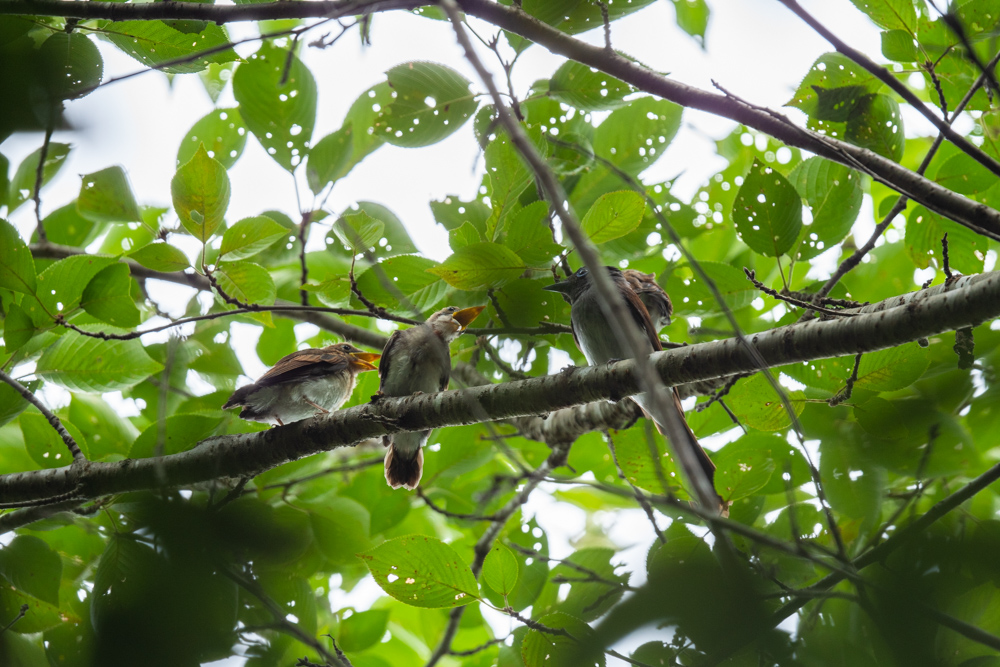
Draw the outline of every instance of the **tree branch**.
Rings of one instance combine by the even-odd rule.
[[[0,369],[0,380],[11,386],[16,391],[27,401],[38,409],[65,443],[73,458],[75,464],[87,461],[79,446],[63,425],[59,418],[54,414],[27,388]]]
[[[549,376],[424,395],[390,398],[260,432],[213,437],[191,450],[154,459],[129,459],[112,463],[87,461],[67,467],[0,475],[0,496],[8,503],[35,502],[74,492],[80,498],[92,498],[121,492],[161,487],[156,472],[162,469],[170,486],[182,486],[227,476],[236,477],[258,474],[282,463],[382,435],[543,414],[578,404],[628,396],[639,392],[635,361],[627,360],[618,363],[578,369]],[[978,325],[1000,315],[1000,271],[967,277],[858,309],[863,314],[835,321],[814,320],[755,334],[750,341],[769,367],[878,350],[961,328]],[[758,363],[737,339],[726,339],[655,353],[648,360],[667,386],[758,370]]]

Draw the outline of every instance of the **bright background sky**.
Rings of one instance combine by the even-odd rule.
[[[711,79],[750,102],[781,110],[814,60],[831,47],[775,0],[710,0],[712,11],[705,49],[675,26],[673,3],[664,0],[613,24],[612,45],[674,79],[704,89],[712,89]],[[177,75],[171,83],[163,74],[152,72],[102,88],[69,106],[66,114],[78,130],[72,133],[56,132],[52,140],[74,145],[63,171],[43,192],[43,214],[74,200],[79,191],[81,175],[118,164],[126,169],[139,204],[170,207],[170,188],[178,145],[191,126],[214,107],[197,75]],[[469,124],[444,141],[428,148],[406,149],[384,145],[337,183],[326,208],[336,214],[360,199],[382,203],[399,216],[422,253],[439,261],[450,255],[446,231],[434,222],[428,203],[451,194],[470,198],[479,184],[484,164]],[[473,90],[484,91],[457,45],[450,25],[398,12],[374,16],[371,47],[361,48],[356,30],[326,50],[304,47],[302,57],[318,82],[319,102],[313,142],[340,127],[349,106],[363,91],[382,80],[388,68],[411,59],[449,64],[474,81]],[[663,157],[649,171],[650,183],[681,175],[675,194],[688,199],[707,178],[726,164],[715,155],[713,142],[730,133],[734,122],[686,109],[682,129]],[[298,218],[293,180],[251,137],[241,158],[230,171],[232,194],[227,217],[231,222],[273,208]],[[591,516],[623,550],[617,559],[633,572],[632,585],[643,582],[645,555],[655,537],[641,509],[612,514],[599,512]],[[839,36],[877,60],[881,60],[879,30],[847,1],[814,0],[801,3]],[[585,512],[536,492],[526,509],[548,532],[553,557],[569,555],[572,541],[585,532]],[[534,80],[549,77],[563,61],[535,45],[520,58],[514,72],[515,88],[522,97]],[[253,351],[259,329],[239,324],[237,351],[248,375],[255,377],[265,370]],[[40,133],[14,135],[0,146],[13,168],[42,142]],[[141,64],[100,40],[106,78],[136,71]],[[333,609],[349,604],[365,609],[382,591],[369,579],[348,595],[333,591]],[[179,313],[192,292],[177,285],[151,286],[151,292],[169,312]],[[26,239],[35,226],[33,203],[26,203],[10,217]],[[929,122],[903,107],[906,135],[930,135]],[[874,225],[868,197],[854,232],[860,245],[868,238]],[[251,36],[256,26],[235,24],[228,26],[232,38]],[[509,628],[509,619],[493,613],[489,618],[500,633]],[[63,391],[45,391],[44,399],[57,404],[69,398]],[[495,73],[499,70],[494,56],[482,47],[481,58]],[[236,106],[230,86],[219,99],[219,107]],[[626,651],[653,637],[648,635],[628,640],[621,648]],[[603,34],[597,29],[580,38],[601,45]],[[473,25],[485,39],[496,31],[475,20]],[[256,42],[236,47],[243,57],[257,50]],[[299,340],[311,336],[310,325],[298,325]],[[805,119],[795,108],[782,110],[799,123]],[[307,207],[311,195],[300,177],[300,192]],[[308,34],[305,44],[327,31],[326,26]],[[177,223],[171,212],[166,224]]]

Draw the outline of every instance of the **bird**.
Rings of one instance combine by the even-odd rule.
[[[461,309],[450,306],[433,313],[425,322],[404,330],[398,330],[391,335],[383,351],[379,369],[380,389],[373,399],[444,391],[448,386],[451,368],[449,345],[481,313],[485,305]],[[416,488],[422,476],[423,460],[422,447],[431,435],[429,431],[403,432],[383,436],[383,444],[388,448],[384,461],[386,482],[394,489],[402,487],[411,490]]]
[[[626,269],[622,271],[629,285],[639,298],[648,311],[651,320],[657,332],[670,325],[673,312],[673,306],[668,294],[656,281],[655,273],[647,274],[634,269]]]
[[[358,373],[378,369],[372,362],[380,358],[380,354],[363,351],[346,342],[319,348],[302,349],[285,356],[255,382],[237,389],[222,408],[243,407],[239,417],[248,420],[283,425],[337,409],[349,399],[355,386]]]
[[[592,276],[587,268],[582,267],[563,281],[546,286],[545,290],[561,293],[571,305],[571,322],[574,341],[591,365],[600,365],[632,356],[625,344],[614,332],[601,308],[600,299]],[[644,352],[648,354],[662,349],[655,326],[639,294],[631,288],[629,279],[618,267],[605,267],[615,286],[623,298],[634,321],[644,336]],[[672,443],[675,448],[690,447],[702,471],[714,488],[715,465],[701,446],[683,416],[683,410],[677,389],[673,387],[673,398],[672,407],[677,410],[687,429],[686,442]],[[645,393],[630,397],[643,411],[646,416],[650,416],[648,408],[649,398]],[[653,302],[672,311],[668,296],[663,291],[661,300],[654,297]],[[718,508],[724,514],[727,506],[719,497]],[[657,429],[663,434],[665,430],[654,420]],[[642,280],[647,290],[653,290],[646,282]],[[647,278],[647,274],[637,273],[643,278]]]

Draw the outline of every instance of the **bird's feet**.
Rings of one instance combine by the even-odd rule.
[[[370,403],[376,403],[386,396],[385,395],[382,390],[380,390],[374,394],[370,398]]]
[[[612,358],[607,361],[605,365],[609,366],[618,362],[622,361],[622,359],[620,358]]]

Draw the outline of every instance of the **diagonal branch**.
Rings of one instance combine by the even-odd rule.
[[[87,462],[87,459],[74,439],[65,428],[59,418],[53,413],[27,388],[0,369],[0,380],[11,386],[16,391],[27,401],[36,407],[48,421],[52,427],[59,435],[66,445],[72,456],[75,464]]]
[[[72,494],[74,498],[94,498],[109,494],[160,487],[160,470],[170,486],[182,486],[227,476],[238,477],[257,474],[289,461],[387,434],[538,415],[573,406],[608,399],[618,399],[640,392],[635,361],[626,361],[524,380],[400,398],[383,398],[376,404],[367,404],[256,433],[221,436],[208,439],[189,451],[156,459],[128,459],[113,463],[86,461],[67,467],[0,475],[0,497],[7,503],[38,503]],[[755,334],[750,342],[769,367],[883,349],[948,331],[976,325],[1000,316],[1000,272],[967,277],[862,308],[859,316],[833,321],[814,320]],[[651,354],[646,366],[655,369],[664,384],[676,385],[757,370],[758,362],[737,339],[730,338]]]

